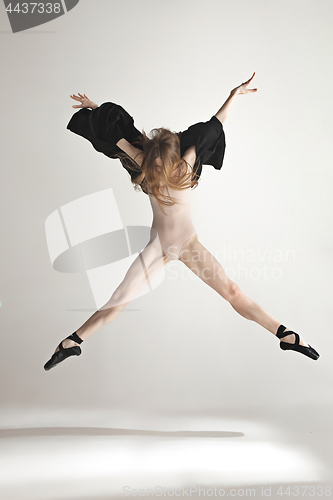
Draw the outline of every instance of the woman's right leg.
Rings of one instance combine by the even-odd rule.
[[[133,262],[129,268],[123,280],[113,293],[109,300],[88,319],[80,328],[76,330],[77,335],[84,341],[93,333],[103,326],[113,321],[118,317],[128,304],[152,279],[163,266],[171,260],[162,251],[158,237],[154,240],[149,242],[147,245]],[[79,344],[70,339],[64,339],[62,344],[65,349]]]

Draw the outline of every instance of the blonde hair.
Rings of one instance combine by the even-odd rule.
[[[144,130],[142,130],[142,135],[137,138],[133,145],[137,144],[144,153],[143,161],[140,167],[130,156],[119,154],[119,156],[126,166],[126,168],[132,170],[131,180],[136,190],[141,190],[148,194],[149,193],[155,196],[163,212],[162,204],[168,206],[176,204],[177,200],[169,195],[163,194],[161,188],[164,186],[169,194],[169,188],[179,190],[198,187],[198,179],[189,163],[180,156],[180,140],[181,132],[175,133],[169,129],[161,127],[162,128],[154,128],[150,133],[151,137],[148,137]],[[158,171],[155,160],[160,157],[162,161],[162,165]]]

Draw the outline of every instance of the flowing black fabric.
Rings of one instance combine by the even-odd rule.
[[[67,125],[67,129],[89,140],[96,150],[113,159],[119,158],[123,166],[129,173],[132,180],[138,176],[140,168],[138,164],[138,171],[131,168],[132,163],[126,153],[115,144],[123,137],[135,147],[142,150],[142,146],[134,142],[143,134],[134,127],[134,118],[121,106],[111,102],[106,102],[94,109],[82,108],[74,114]],[[216,116],[212,116],[210,120],[192,125],[184,131],[178,133],[180,140],[180,152],[182,157],[190,146],[195,145],[197,158],[193,170],[195,176],[199,179],[203,164],[211,165],[216,169],[221,170],[226,146],[223,126]],[[142,190],[147,194],[146,190],[141,186]]]
[[[205,122],[199,122],[191,126],[180,134],[180,142],[181,156],[183,156],[186,151],[190,146],[195,145],[197,158],[193,170],[198,179],[200,178],[203,164],[212,165],[215,169],[220,170],[222,167],[226,146],[225,135],[223,126],[219,119],[214,114],[211,119]]]

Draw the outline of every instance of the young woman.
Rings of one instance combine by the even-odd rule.
[[[149,242],[131,265],[123,280],[106,303],[99,309],[77,330],[60,343],[50,359],[44,366],[44,370],[49,370],[70,356],[81,354],[80,344],[101,327],[117,318],[126,306],[163,266],[172,260],[179,260],[224,298],[242,317],[256,322],[280,339],[280,349],[297,351],[315,360],[319,358],[319,354],[296,333],[283,325],[241,291],[238,285],[229,279],[221,265],[209,251],[201,244],[191,219],[190,208],[191,189],[197,187],[203,164],[208,164],[221,170],[225,149],[225,137],[223,125],[235,98],[241,94],[255,93],[258,89],[250,89],[249,85],[254,77],[254,72],[250,79],[232,90],[227,100],[210,120],[192,125],[184,132],[175,133],[165,128],[153,129],[150,137],[135,128],[133,119],[121,106],[111,102],[104,103],[100,106],[94,103],[84,94],[72,95],[71,98],[82,103],[72,108],[82,108],[74,114],[67,126],[69,130],[89,140],[95,149],[111,158],[119,158],[123,166],[129,173],[136,190],[141,190],[149,196],[153,214],[153,220]]]

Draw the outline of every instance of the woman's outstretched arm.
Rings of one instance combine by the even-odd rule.
[[[229,96],[228,98],[219,110],[215,115],[221,122],[223,124],[231,108],[233,102],[235,98],[238,94],[243,94],[255,92],[258,90],[256,89],[249,89],[247,88],[250,83],[254,77],[255,76],[255,72],[254,72],[251,78],[246,82],[235,88],[231,91]]]
[[[122,138],[115,144],[121,149],[129,156],[141,167],[141,166],[143,162],[144,155],[143,151],[135,147],[124,138]]]
[[[74,105],[71,107],[76,108],[88,108],[95,109],[99,106],[98,105],[89,99],[86,95],[87,94],[80,95],[82,94],[78,93],[78,96],[74,95],[70,95],[71,98],[77,101],[81,102],[81,105]]]

